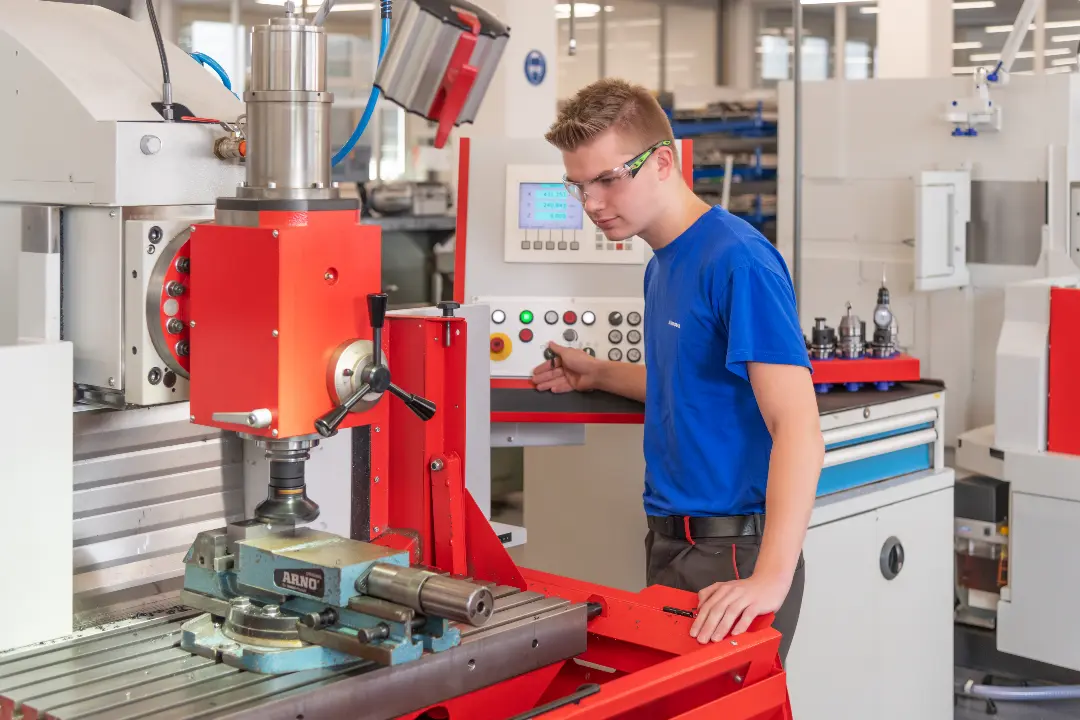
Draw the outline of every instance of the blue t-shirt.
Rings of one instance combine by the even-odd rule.
[[[748,379],[746,363],[757,362],[810,367],[790,276],[781,254],[749,224],[719,207],[713,207],[672,243],[656,251],[645,272],[645,332],[647,379],[644,443],[646,470],[644,502],[649,515],[706,516],[742,515],[764,512],[766,485],[772,442]]]

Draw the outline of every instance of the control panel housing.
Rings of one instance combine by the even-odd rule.
[[[481,297],[473,298],[474,303],[488,305],[490,312],[490,332],[489,345],[492,377],[523,378],[531,376],[533,368],[545,361],[544,352],[550,342],[586,351],[601,359],[644,364],[644,302],[640,298],[504,297]]]
[[[504,261],[515,263],[570,263],[640,265],[646,260],[646,243],[637,236],[619,242],[611,241],[592,223],[580,202],[569,194],[562,182],[564,170],[561,165],[507,165],[504,248]]]

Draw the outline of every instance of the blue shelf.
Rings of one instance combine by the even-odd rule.
[[[765,213],[763,199],[765,195],[773,196],[776,192],[763,192],[760,184],[774,182],[777,178],[777,169],[762,166],[763,146],[772,143],[755,141],[775,141],[777,137],[777,122],[764,119],[763,104],[759,102],[752,110],[735,109],[732,113],[721,107],[714,116],[676,118],[669,112],[675,138],[690,138],[710,136],[722,136],[729,140],[733,138],[750,141],[744,144],[752,154],[752,160],[733,166],[731,175],[734,182],[759,183],[758,187],[749,184],[742,196],[752,198],[751,211],[732,213],[753,225],[760,231],[764,231],[765,225],[776,220],[775,212]],[[707,164],[695,164],[693,175],[694,182],[723,181],[727,168],[721,164],[711,163]],[[745,151],[737,154],[745,155]]]
[[[749,119],[745,120],[678,120],[671,123],[675,138],[690,138],[714,134],[730,134],[742,137],[749,137],[762,138],[775,136],[777,132],[777,124],[759,119]]]
[[[777,176],[776,168],[765,168],[753,165],[733,166],[732,179],[751,181],[758,180],[775,180]],[[725,175],[725,166],[705,165],[694,167],[693,176],[695,182],[703,180],[723,179]]]

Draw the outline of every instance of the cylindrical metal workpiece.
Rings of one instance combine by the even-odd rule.
[[[252,36],[252,82],[244,97],[247,104],[246,149],[247,183],[239,192],[242,197],[271,198],[330,198],[338,195],[331,185],[330,113],[333,96],[326,90],[326,36],[323,28],[310,25],[301,16],[272,18],[268,24],[255,27]]]
[[[425,614],[458,620],[476,626],[483,625],[491,615],[494,600],[489,588],[464,581],[438,575],[425,582],[422,588],[420,600]]]
[[[492,614],[494,601],[490,590],[486,587],[462,580],[457,580],[424,570],[380,563],[373,566],[366,580],[366,593],[370,596],[403,605],[423,614],[466,623],[475,626],[482,626]]]

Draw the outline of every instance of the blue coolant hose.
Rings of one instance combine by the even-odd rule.
[[[359,123],[346,143],[332,158],[332,165],[337,167],[353,149],[366,129],[376,106],[380,93],[379,89],[375,86],[373,77],[373,83],[364,112]],[[390,18],[385,16],[382,19],[380,45],[378,65],[381,65],[388,43],[390,34]]]
[[[227,73],[221,65],[211,57],[201,52],[193,52],[189,55],[201,65],[208,66],[216,73],[227,90],[232,91],[232,86],[231,81]]]

